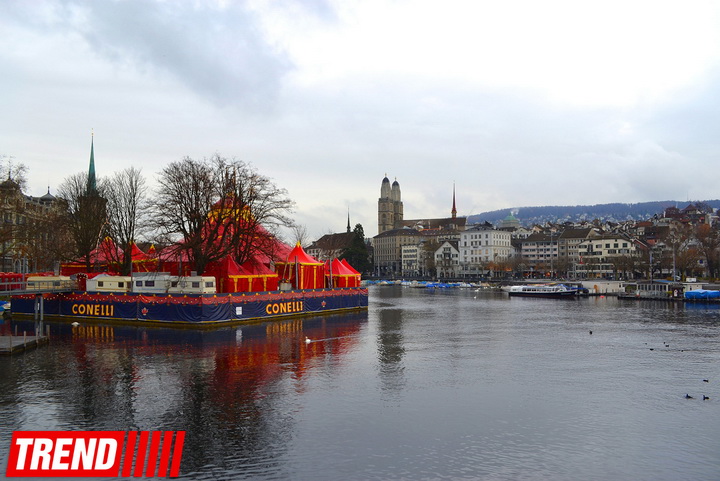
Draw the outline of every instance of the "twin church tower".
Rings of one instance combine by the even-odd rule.
[[[395,229],[422,224],[435,224],[439,221],[445,221],[449,224],[456,224],[459,220],[464,225],[464,218],[458,219],[455,198],[455,190],[453,186],[453,197],[451,214],[451,218],[447,219],[435,219],[420,221],[404,221],[403,204],[401,198],[401,192],[399,183],[395,180],[391,185],[387,175],[382,180],[380,197],[378,200],[378,234]]]
[[[391,185],[389,179],[385,175],[381,185],[381,193],[378,202],[378,234],[390,230],[402,227],[403,215],[403,204],[401,198],[401,193],[399,184],[396,179]]]

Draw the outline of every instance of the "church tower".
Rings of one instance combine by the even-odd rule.
[[[403,204],[401,200],[401,195],[400,186],[396,179],[392,184],[391,193],[391,197],[393,201],[394,228],[401,228],[403,219]]]
[[[382,181],[380,197],[378,201],[378,234],[390,230],[401,227],[403,218],[403,205],[401,199],[401,193],[399,184],[396,179],[391,186],[390,182],[386,175]]]
[[[91,143],[90,162],[88,174],[87,184],[86,191],[86,195],[91,196],[97,196],[97,189],[95,168],[94,153],[94,132],[91,132]]]
[[[456,219],[457,215],[456,203],[455,194],[455,186],[453,183],[453,195],[452,202],[451,217],[452,219]]]

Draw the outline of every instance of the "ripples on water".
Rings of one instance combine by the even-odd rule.
[[[608,479],[720,479],[720,306],[669,304],[600,298],[572,300],[510,299],[504,293],[371,287],[369,313],[287,321],[202,332],[133,328],[54,325],[55,338],[50,346],[12,358],[0,358],[0,458],[3,470],[12,430],[55,429],[130,430],[187,430],[181,473],[188,479]]]

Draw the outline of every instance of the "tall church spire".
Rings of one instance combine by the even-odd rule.
[[[86,195],[93,195],[97,193],[96,176],[95,172],[94,151],[94,130],[91,134],[91,146],[90,161],[86,191]]]
[[[453,184],[453,200],[451,214],[453,219],[455,219],[457,216],[456,202],[455,195],[455,184]]]
[[[351,231],[350,216],[349,212],[349,208],[348,206],[348,210],[347,227],[347,233],[350,233]]]

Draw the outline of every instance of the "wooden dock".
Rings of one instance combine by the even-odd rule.
[[[49,336],[21,335],[4,335],[0,337],[0,355],[10,355],[38,347],[49,343]]]

